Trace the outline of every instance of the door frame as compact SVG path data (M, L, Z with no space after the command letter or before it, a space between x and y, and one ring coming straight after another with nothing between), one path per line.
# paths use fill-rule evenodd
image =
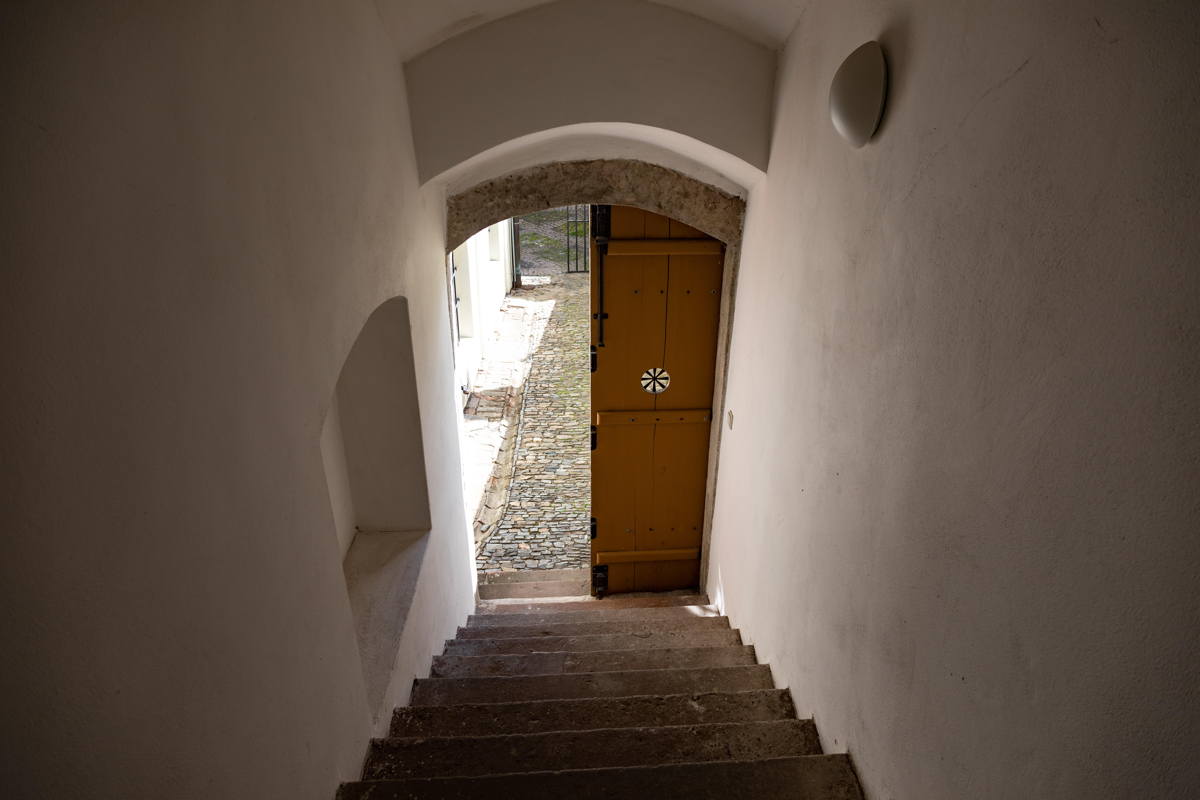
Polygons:
M705 506L701 539L700 568L700 589L707 592L709 556L722 438L726 422L726 394L737 280L740 256L740 239L736 242L725 242L725 254L722 267L722 289L718 330L718 341L714 367L713 420L710 432L705 497Z
M726 392L743 227L747 200L675 170L641 161L622 159L553 162L534 166L482 182L446 198L446 252L450 252L475 232L499 221L541 210L580 203L633 206L672 218L720 240L725 246L717 349L714 366L713 421L710 429L700 561L700 591L707 591L709 557L721 445L726 422Z

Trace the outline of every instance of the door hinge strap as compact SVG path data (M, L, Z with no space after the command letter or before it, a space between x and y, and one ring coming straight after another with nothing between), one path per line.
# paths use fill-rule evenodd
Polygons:
M592 205L591 210L591 228L597 251L596 265L597 293L596 304L598 313L592 315L597 324L597 346L604 347L604 322L608 316L604 311L604 267L611 230L611 205Z

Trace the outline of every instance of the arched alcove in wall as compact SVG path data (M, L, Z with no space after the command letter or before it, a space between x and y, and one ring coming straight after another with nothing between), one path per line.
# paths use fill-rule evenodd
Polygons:
M343 568L356 629L368 702L373 713L379 712L416 586L431 523L408 304L404 297L385 301L369 316L344 363L322 428L321 446L334 525L343 558Z
M342 460L346 477L336 476L330 487L348 491L348 497L339 497L336 504L342 522L352 519L353 530L379 532L429 530L430 516L407 299L399 296L383 303L369 316L343 365L323 431L323 452L327 443L334 452L326 456L327 474ZM347 531L339 530L344 552L348 544ZM339 439L344 456L335 453Z
M742 198L676 170L643 161L630 159L594 159L551 163L532 166L481 182L447 198L447 251L452 250L477 231L495 222L535 211L578 203L634 206L673 218L700 230L732 246L740 242L746 203Z

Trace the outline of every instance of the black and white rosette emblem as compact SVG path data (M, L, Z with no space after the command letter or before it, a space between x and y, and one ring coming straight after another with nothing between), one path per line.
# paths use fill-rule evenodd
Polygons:
M670 376L666 370L661 368L652 368L645 371L642 375L640 380L643 390L652 394L657 394L661 393L667 389L670 383Z

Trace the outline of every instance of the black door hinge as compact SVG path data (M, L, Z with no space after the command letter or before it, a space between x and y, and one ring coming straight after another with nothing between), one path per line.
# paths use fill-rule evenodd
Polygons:
M590 539L593 540L596 538L597 532L597 524L595 516L590 517Z
M605 321L609 315L604 311L605 303L605 262L611 230L611 205L592 205L591 210L591 228L597 256L594 268L596 272L597 290L596 302L597 312L592 315L593 320L597 320L597 345L603 347L605 343Z
M607 239L611 236L611 205L591 205L590 212L591 217L590 222L592 236Z
M591 372L594 373L597 371L598 361L597 362L598 354L597 347L594 345L592 345L590 350L591 364Z
M593 425L591 428L591 450L597 450L597 426Z
M608 592L608 564L603 565L594 565L592 569L592 591L595 596L601 597Z

